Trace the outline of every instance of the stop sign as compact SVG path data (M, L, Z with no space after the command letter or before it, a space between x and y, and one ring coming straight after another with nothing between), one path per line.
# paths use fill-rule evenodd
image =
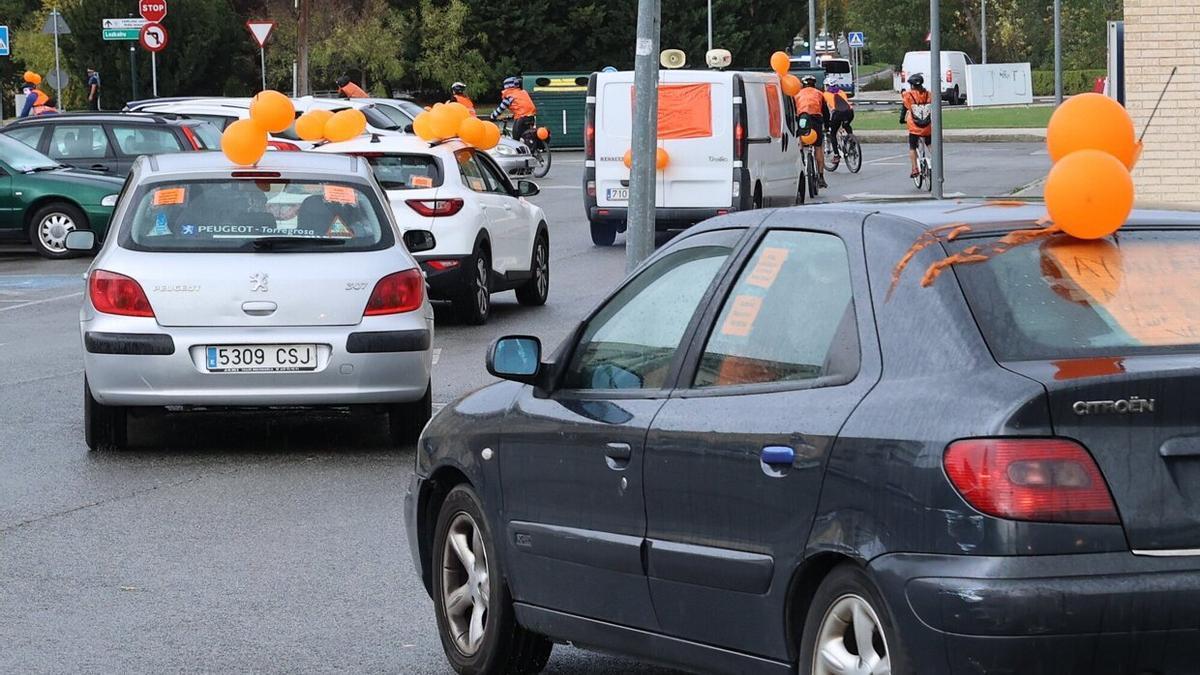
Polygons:
M166 0L139 0L139 10L142 17L150 22L160 22L165 18L167 11Z

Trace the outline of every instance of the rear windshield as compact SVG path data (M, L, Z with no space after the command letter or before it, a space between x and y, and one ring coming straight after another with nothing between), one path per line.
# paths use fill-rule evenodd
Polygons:
M394 241L389 223L373 194L363 186L343 182L272 179L268 178L165 182L142 186L131 198L122 225L120 242L123 247L143 251L233 252L335 252L374 250L390 247Z
M1000 360L1040 360L1143 353L1200 351L1200 230L1139 230L1123 232L1110 239L1086 242L1061 236L1038 245L1022 245L981 264L955 267L970 306L994 355ZM984 244L987 240L971 239L955 244L961 247Z
M418 154L401 154L361 153L372 167L376 178L385 190L400 190L423 189L441 187L443 180L440 164L433 156Z
M830 74L847 74L851 72L849 61L839 60L830 60L822 63L822 65L826 72Z
M190 126L191 130L201 145L203 149L214 150L220 149L221 139L221 132L213 124L206 122L202 122Z

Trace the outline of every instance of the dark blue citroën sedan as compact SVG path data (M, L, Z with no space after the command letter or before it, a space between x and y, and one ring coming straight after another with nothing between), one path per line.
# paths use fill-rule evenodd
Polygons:
M978 202L924 202L908 204L862 204L742 213L707 221L658 251L548 356L534 336L499 339L488 357L489 372L504 379L443 409L422 434L405 513L412 553L432 597L445 654L460 674L533 673L545 666L554 642L571 642L706 673L939 674L1200 674L1200 216L1139 210L1116 236L1093 243L1047 235L1006 250L1013 231L1037 227L1043 206ZM941 269L934 264L956 254L987 261Z

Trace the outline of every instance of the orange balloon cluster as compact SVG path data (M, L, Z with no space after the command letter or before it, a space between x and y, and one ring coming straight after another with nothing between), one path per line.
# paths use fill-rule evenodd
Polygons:
M1130 172L1140 155L1141 145L1136 139L1133 123L1126 110L1116 101L1100 94L1088 93L1071 97L1056 110L1047 127L1047 147L1054 164L1046 180L1044 196L1048 212L1055 225L1071 236L1081 239L1100 239L1113 233L1124 224L1133 207L1134 185Z
M469 109L457 102L449 103L438 103L428 110L418 115L413 121L413 132L420 138L427 141L437 141L457 137L465 143L482 150L489 150L500 143L501 133L497 124L483 121L472 115Z
M781 77L781 85L783 92L786 96L793 97L795 96L801 91L802 85L798 77L788 74Z
M252 99L249 110L250 117L230 124L222 134L221 143L222 151L231 162L241 165L253 165L261 158L268 148L268 134L282 132L292 125L295 118L295 111L290 99L280 92L267 90L259 93Z
M790 70L790 58L784 51L775 51L770 58L771 69L781 77L787 75Z
M670 164L670 157L668 152L664 148L660 147L656 149L655 161L656 169L660 171L664 170ZM632 168L632 162L633 158L632 149L626 151L623 157L623 163L628 168Z

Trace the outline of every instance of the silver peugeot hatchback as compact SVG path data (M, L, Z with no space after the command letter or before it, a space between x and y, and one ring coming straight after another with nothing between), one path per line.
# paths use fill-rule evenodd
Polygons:
M431 232L401 232L367 162L363 158L303 153L269 153L252 169L233 165L217 152L142 157L136 162L118 202L109 235L90 268L80 323L84 349L85 430L89 449L123 447L130 413L145 408L195 409L360 406L388 413L393 442L414 441L431 414L430 383L433 318L422 273L408 249L433 247ZM80 231L67 247L80 250L93 248L91 233Z

